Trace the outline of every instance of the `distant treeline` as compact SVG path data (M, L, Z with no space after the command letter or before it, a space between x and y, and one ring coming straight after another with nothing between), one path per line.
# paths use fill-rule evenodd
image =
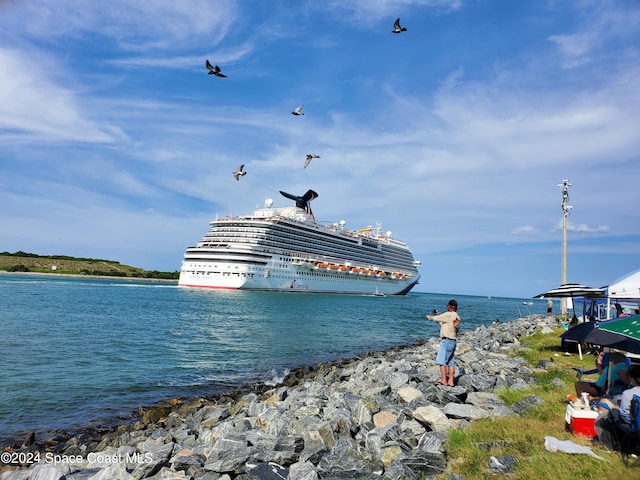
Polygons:
M38 259L55 260L71 262L84 262L69 270L64 270L59 268L54 271L39 267L30 266L19 263L12 265L7 265L0 267L0 269L10 272L41 272L45 271L55 273L67 273L83 275L124 277L159 279L174 280L179 278L179 271L172 272L150 271L139 268L121 264L117 261L101 259L75 257L62 255L41 255L20 251L12 253L8 252L1 252L0 257L6 257L28 259ZM108 264L108 268L100 268L101 264ZM30 263L27 259L23 263Z
M82 269L78 273L82 275L101 276L130 277L137 278L169 279L177 279L179 276L179 272L162 272L154 270L150 271L145 270L124 272L116 270L103 271L97 270Z

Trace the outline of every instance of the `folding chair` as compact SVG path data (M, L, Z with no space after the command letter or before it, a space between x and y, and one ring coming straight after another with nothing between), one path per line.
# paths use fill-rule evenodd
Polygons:
M612 423L616 449L620 452L623 462L627 466L634 466L640 463L640 396L634 395L630 405L630 421L628 422L621 416L617 408L611 409L606 403L594 402L597 406L602 407L609 411L609 419Z

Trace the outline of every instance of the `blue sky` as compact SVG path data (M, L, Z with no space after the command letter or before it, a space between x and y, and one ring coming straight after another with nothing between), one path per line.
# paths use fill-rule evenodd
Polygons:
M354 229L378 223L408 244L422 264L419 292L530 297L560 284L562 237L561 181L570 179L567 280L601 287L640 267L640 224L638 211L640 166L640 4L635 1L330 0L236 1L111 0L108 4L75 0L0 0L0 250L106 258L151 270L178 271L185 248L196 243L216 215L248 213L272 197L277 207L290 204L278 191L300 194L311 188L320 194L312 206L317 219L329 222L344 220ZM205 59L220 66L227 79L206 74ZM241 162L248 173L236 183L231 174ZM391 33L396 16L408 30L398 36ZM303 170L306 153L321 155ZM305 116L289 115L301 103Z

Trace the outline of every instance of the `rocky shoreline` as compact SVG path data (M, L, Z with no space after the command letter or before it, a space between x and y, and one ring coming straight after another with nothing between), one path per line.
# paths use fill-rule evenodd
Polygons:
M219 396L185 401L176 400L140 408L138 422L113 429L95 430L72 436L61 431L59 436L40 442L32 437L2 452L0 480L129 480L133 479L230 480L308 480L337 478L386 479L392 480L430 478L447 471L446 439L449 428L462 428L475 419L519 414L539 401L536 396L527 397L523 402L507 407L494 392L502 388L527 388L534 382L531 370L520 357L510 357L509 353L520 346L520 339L542 330L548 332L561 324L554 317L533 316L461 333L456 353L456 387L434 386L440 375L435 360L438 340L420 341L413 345L363 354L352 358L294 370L277 387L263 384L249 385ZM509 458L492 467L498 474L509 470Z

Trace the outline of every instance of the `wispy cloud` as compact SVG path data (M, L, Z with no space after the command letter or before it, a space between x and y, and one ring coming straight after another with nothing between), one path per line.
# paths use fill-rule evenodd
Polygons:
M603 226L591 227L585 224L576 224L568 223L567 228L570 231L584 233L602 233L609 232L610 228L607 226Z
M212 47L225 37L237 16L236 2L232 0L216 0L215 9L208 0L194 0L187 3L164 0L153 1L145 0L112 0L107 8L97 8L89 2L78 2L74 0L61 0L54 2L43 0L34 0L25 5L6 5L2 14L16 19L15 28L36 38L54 39L58 37L77 38L87 33L115 41L125 50L131 51L156 50L170 50L189 45L194 46L206 38ZM29 22L17 21L20 16L28 14Z
M36 55L27 56L24 51L9 49L0 47L0 63L3 67L0 71L0 127L3 131L0 136L15 140L24 135L31 141L37 138L41 141L71 141L109 143L124 137L116 126L102 123L91 119L89 112L83 112L82 103L73 89L59 85L63 83L73 84L69 74L65 74L55 60L49 60ZM53 72L50 79L44 72Z
M588 55L595 43L595 39L589 34L574 34L572 35L564 34L550 36L549 40L557 45L565 60L564 64L565 68L573 68L587 63L591 60Z
M512 235L517 236L529 236L533 237L538 235L540 231L536 228L532 226L528 225L520 227L519 227L511 231Z
M231 50L227 49L217 50L214 52L204 52L197 55L179 56L160 56L156 57L142 56L131 57L108 60L104 63L114 66L141 67L157 67L173 69L193 69L195 65L200 67L204 70L204 59L210 56L212 61L223 65L236 63L250 55L253 50L251 45L245 44Z
M567 222L567 231L579 233L605 233L610 232L611 228L605 225L601 225L594 227L592 227L586 224L578 224L570 222ZM563 226L562 220L551 230L555 233L563 230Z
M434 9L441 9L447 12L454 11L462 7L464 1L460 0L354 0L347 2L336 0L331 0L330 5L336 9L349 11L355 16L360 19L368 19L377 20L383 17L390 16L394 18L402 12L406 12L409 8L422 7Z

